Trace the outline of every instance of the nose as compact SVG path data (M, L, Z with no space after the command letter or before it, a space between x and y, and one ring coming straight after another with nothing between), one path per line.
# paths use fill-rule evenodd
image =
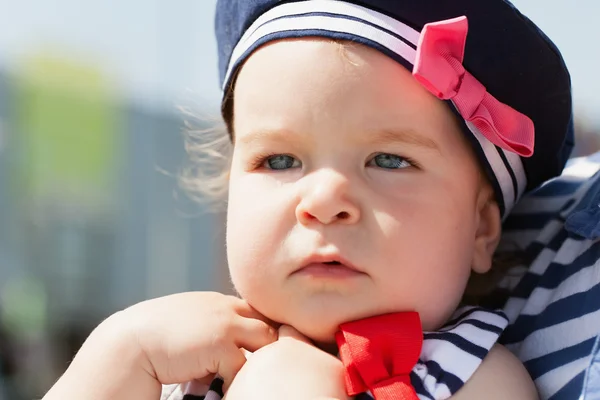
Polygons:
M360 218L360 209L356 201L352 201L351 194L350 183L348 178L338 172L330 170L322 170L313 173L312 179L308 179L305 183L304 189L296 209L296 218L301 224L306 225L316 222L323 224L341 223L346 224L355 224Z

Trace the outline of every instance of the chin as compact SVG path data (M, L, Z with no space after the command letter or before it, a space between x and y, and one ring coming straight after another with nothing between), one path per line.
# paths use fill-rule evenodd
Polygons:
M290 314L285 323L291 325L301 333L317 343L335 343L335 335L342 323L362 318L354 313L348 312L345 313L341 310L331 310L331 312L323 312L326 311L322 309L315 313Z
M320 344L335 344L335 335L339 328L339 324L320 324L319 326L315 326L313 321L313 323L307 326L303 324L291 324L294 328L314 342Z
M391 311L368 302L347 297L327 294L297 297L288 295L281 301L267 301L263 298L252 298L246 299L255 309L273 321L293 327L305 336L318 343L335 343L335 335L341 324L380 314Z

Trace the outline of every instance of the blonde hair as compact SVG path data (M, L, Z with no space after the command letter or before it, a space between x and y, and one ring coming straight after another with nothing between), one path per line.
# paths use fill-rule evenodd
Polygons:
M188 158L186 164L179 175L179 185L193 200L206 206L213 211L224 211L226 207L230 168L233 149L233 144L227 128L222 122L214 125L209 128L196 128L187 120L184 144Z

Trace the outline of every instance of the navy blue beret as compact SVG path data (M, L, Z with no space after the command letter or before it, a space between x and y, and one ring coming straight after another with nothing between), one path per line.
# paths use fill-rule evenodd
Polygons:
M493 98L529 118L535 133L534 154L520 155L487 140L460 113L455 101L446 100L463 123L463 128L490 179L503 215L507 213L521 195L560 173L569 157L574 142L570 77L560 52L545 34L506 0L404 0L400 1L382 0L343 1L329 0L284 1L270 0L218 0L215 25L218 45L220 78L224 94L233 82L236 70L251 53L263 44L278 39L316 36L357 42L377 49L400 63L414 73L414 56L421 35L428 24L455 19L464 15L468 21L468 30L462 63L467 73L481 83Z

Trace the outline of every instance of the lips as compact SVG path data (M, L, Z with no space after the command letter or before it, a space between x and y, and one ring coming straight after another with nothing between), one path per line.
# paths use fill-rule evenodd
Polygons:
M309 272L322 271L332 273L339 273L344 271L359 274L365 273L337 254L333 254L331 255L312 255L304 259L301 263L301 267L295 270L294 273L303 272Z

